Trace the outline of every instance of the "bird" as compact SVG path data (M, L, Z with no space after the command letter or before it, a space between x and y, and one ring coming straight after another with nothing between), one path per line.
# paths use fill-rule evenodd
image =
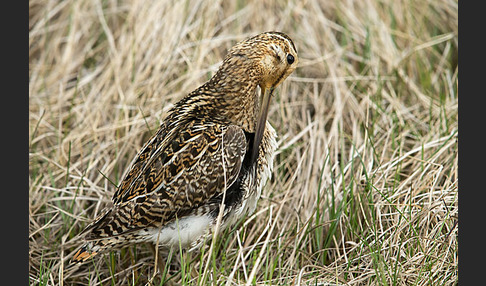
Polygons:
M210 239L217 226L222 230L234 224L241 218L254 212L264 186L272 174L275 152L278 146L276 131L267 120L270 103L276 88L296 69L298 62L297 50L291 38L283 32L271 31L257 34L239 42L229 49L219 68L210 79L174 104L156 132L143 146L126 170L122 180L116 188L110 205L79 233L84 244L72 255L71 263L83 263L102 253L140 243L151 243L159 247L181 247L190 251L199 248L206 239Z

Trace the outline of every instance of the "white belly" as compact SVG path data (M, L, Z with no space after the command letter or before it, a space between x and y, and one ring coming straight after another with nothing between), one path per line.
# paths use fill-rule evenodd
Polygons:
M145 231L150 238L149 241L152 241L155 245L179 247L179 245L183 248L187 248L202 237L210 233L210 229L212 225L213 219L207 215L203 215L199 216L190 216L178 219L160 229L150 229Z

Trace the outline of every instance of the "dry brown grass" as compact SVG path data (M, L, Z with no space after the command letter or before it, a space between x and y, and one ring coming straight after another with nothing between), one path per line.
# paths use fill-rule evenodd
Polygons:
M262 31L277 30L288 33L296 44L300 58L299 68L279 88L269 116L279 135L279 148L272 180L267 184L255 214L217 240L210 254L208 242L199 259L191 263L205 275L205 281L190 281L190 276L182 274L182 284L264 284L331 285L449 285L457 283L457 215L458 211L457 144L457 95L458 1L401 1L389 0L341 1L296 0L282 1L52 1L30 0L29 5L29 214L29 268L31 285L131 285L156 284L159 278L153 278L153 255L142 245L114 252L78 269L68 266L69 253L82 243L75 236L108 202L125 169L144 142L155 130L172 104L208 79L215 72L227 49L237 41Z

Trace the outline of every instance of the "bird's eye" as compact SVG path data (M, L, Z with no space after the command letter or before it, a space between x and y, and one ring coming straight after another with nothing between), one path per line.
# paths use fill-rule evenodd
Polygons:
M287 56L287 60L288 64L292 64L293 63L295 59L294 58L291 54L288 54Z

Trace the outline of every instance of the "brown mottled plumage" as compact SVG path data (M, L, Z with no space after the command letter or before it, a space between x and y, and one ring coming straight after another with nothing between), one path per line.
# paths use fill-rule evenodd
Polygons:
M271 174L274 153L277 144L275 131L266 119L270 100L274 90L297 66L298 60L295 46L288 36L279 32L268 32L254 36L235 45L229 52L216 74L207 82L176 103L158 130L137 155L113 197L113 206L107 209L82 231L86 242L73 256L72 262L82 262L99 253L134 243L151 242L168 247L181 245L185 248L194 248L212 234L224 198L224 211L222 215L222 228L229 226L242 216L254 211L263 186ZM259 97L258 86L262 90Z

